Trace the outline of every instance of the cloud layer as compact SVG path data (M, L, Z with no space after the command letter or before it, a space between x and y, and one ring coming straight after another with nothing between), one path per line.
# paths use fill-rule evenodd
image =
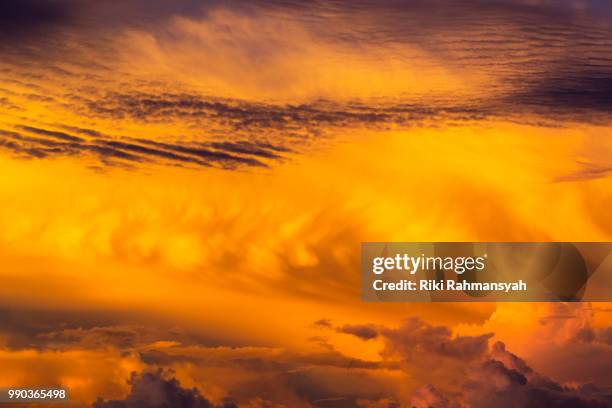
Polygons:
M551 126L573 123L608 124L610 111L610 32L609 9L594 1L552 3L535 1L503 0L485 3L470 0L459 5L443 0L428 2L415 0L376 2L239 2L229 6L216 2L152 2L143 15L140 2L133 1L101 7L94 2L5 2L1 28L11 32L11 40L2 45L3 69L0 103L7 109L0 120L3 148L22 157L38 158L75 156L98 159L98 165L136 165L151 163L231 169L268 166L287 150L302 152L340 134L368 129L382 132L419 126L452 126L494 119ZM82 136L59 137L58 123L99 136L98 140L83 140ZM24 128L43 130L35 136L21 133ZM123 16L106 24L110 13ZM35 42L29 36L44 32Z

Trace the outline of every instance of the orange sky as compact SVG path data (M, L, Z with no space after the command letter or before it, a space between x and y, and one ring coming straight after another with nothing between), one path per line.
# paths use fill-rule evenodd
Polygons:
M88 406L99 397L123 400L132 388L125 382L132 374L164 368L185 387L194 387L215 404L230 396L240 407L368 407L415 406L447 399L449 406L480 406L475 401L516 392L503 380L499 389L465 388L461 375L478 382L492 360L525 376L530 391L547 377L567 387L562 398L600 398L612 384L609 375L612 319L609 304L363 304L359 298L359 243L369 241L609 241L612 234L611 196L612 140L609 112L609 21L598 19L595 5L500 0L499 9L468 0L463 9L441 0L449 14L441 17L419 1L372 3L303 2L190 3L180 10L161 1L152 2L150 14L142 15L137 1L104 7L62 0L53 6L30 0L2 11L13 19L0 18L0 32L12 33L0 41L0 88L0 263L0 385L63 385L70 388L75 406ZM478 350L469 361L431 347L441 342L460 351L470 343ZM601 388L592 396L578 386L594 382ZM538 18L545 24L538 32L526 30ZM517 366L514 354L525 360L533 372ZM372 339L355 334L371 329ZM545 46L556 33L558 44ZM108 12L123 16L110 21ZM503 341L507 351L493 345Z

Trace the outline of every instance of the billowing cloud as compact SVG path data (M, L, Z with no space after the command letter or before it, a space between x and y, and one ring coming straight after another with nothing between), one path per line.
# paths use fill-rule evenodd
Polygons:
M105 401L101 398L93 404L93 408L159 408L163 407L182 408L238 408L232 401L227 401L220 404L214 404L200 394L197 389L184 389L175 378L165 378L163 370L155 372L133 373L128 383L131 387L131 391L125 400L113 400Z
M442 326L432 326L416 318L406 320L398 329L385 329L382 333L387 342L387 353L396 354L409 361L423 353L430 356L437 356L447 358L465 360L474 360L483 356L488 348L488 341L494 334L485 334L478 336L459 336L453 337L449 328Z
M457 408L489 406L492 401L498 406L612 407L612 396L608 381L602 377L598 383L580 381L579 375L561 381L540 372L500 341L491 341L493 334L457 336L448 326L433 325L413 317L397 327L377 326L377 338L356 336L363 344L377 343L379 351L378 360L366 360L346 355L335 348L343 346L344 333L340 333L332 326L322 326L331 336L326 348L315 344L313 349L300 351L279 347L254 347L206 346L192 338L174 336L162 330L140 327L102 327L98 318L98 326L90 329L58 329L57 324L47 321L56 331L34 336L41 345L38 352L41 359L50 348L57 355L78 355L82 358L104 352L107 360L125 367L111 378L91 380L87 388L74 385L78 401L85 403L97 389L99 398L94 407L155 407L167 403L173 406L231 406L235 404L248 407L284 406L313 407L396 407L400 406ZM609 344L609 327L587 330L583 326L574 340L589 346L596 353L598 344ZM22 361L34 345L25 345L13 351L6 349L0 354L0 359ZM121 386L119 375L129 368L135 370L126 388ZM557 356L557 362L563 364L578 357L571 353ZM367 324L338 327L373 327Z
M564 386L535 372L521 359L505 350L503 343L497 343L493 345L493 359L489 359L474 368L464 386L464 400L472 407L485 407L492 403L501 407L523 406L530 407L544 406L557 407L571 406L580 407L607 407L612 406L612 395L608 389L600 389L595 386ZM504 362L494 359L499 356Z

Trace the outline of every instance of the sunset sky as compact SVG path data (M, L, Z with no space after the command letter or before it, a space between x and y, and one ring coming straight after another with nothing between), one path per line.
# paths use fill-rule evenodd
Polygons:
M249 0L0 0L0 386L65 386L72 395L66 407L143 408L161 391L194 398L204 407L278 408L517 407L612 407L612 303L472 303L361 303L359 289L359 243L370 241L612 241L612 4L603 0ZM176 408L192 407L177 397Z

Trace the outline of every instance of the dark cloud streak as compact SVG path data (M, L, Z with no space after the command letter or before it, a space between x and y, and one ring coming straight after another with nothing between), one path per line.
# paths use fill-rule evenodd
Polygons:
M27 136L19 132L0 129L0 147L26 157L38 158L85 155L95 155L105 164L113 164L112 160L139 163L164 163L203 167L218 167L226 169L235 169L241 167L267 167L267 164L253 157L259 157L266 160L282 160L281 155L270 152L273 148L244 141L232 143L210 143L211 149L206 149L193 144L165 143L139 138L117 139L106 136L94 130L71 127L62 127L91 138L87 139L64 132L29 126L18 125L14 129L37 136Z

